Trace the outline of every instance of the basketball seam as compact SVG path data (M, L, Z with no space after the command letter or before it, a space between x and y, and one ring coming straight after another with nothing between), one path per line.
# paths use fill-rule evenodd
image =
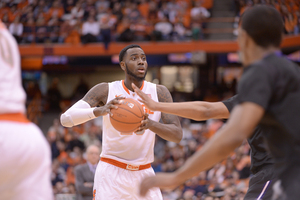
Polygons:
M123 122L115 119L111 117L111 119L112 119L120 123L127 124L137 124L142 122L137 122L133 123Z
M127 111L131 113L137 117L139 118L143 118L144 117L140 116L137 115L133 112L124 108L120 107L118 107L118 109L122 109Z
M138 108L139 109L141 114L143 115L143 109L140 108L141 105L142 107L142 105L138 103L138 106L137 103L138 102L133 102L135 101L131 102L134 103ZM143 117L142 115L141 117Z

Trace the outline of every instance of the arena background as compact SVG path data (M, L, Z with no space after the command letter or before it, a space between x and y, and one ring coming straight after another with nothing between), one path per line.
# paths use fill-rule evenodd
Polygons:
M73 128L63 128L59 122L60 114L82 97L92 87L98 83L124 79L124 74L118 64L118 54L122 48L129 44L139 44L146 53L149 66L146 80L165 85L170 91L175 102L200 100L209 101L219 101L233 96L242 71L236 38L239 18L244 11L255 4L268 4L279 10L285 23L285 33L282 49L282 54L300 65L300 11L299 0L200 0L196 1L184 0L139 0L133 1L77 0L1 0L0 5L0 18L14 35L19 44L22 60L22 73L23 85L27 93L27 117L42 129L52 149L52 182L55 199L60 200L76 199L75 179L73 170L76 165L85 162L84 149L90 144L98 144L101 148L102 123L100 118ZM163 191L164 200L187 199L241 199L245 193L250 175L250 166L249 147L246 141L230 157L206 172L201 173L173 191ZM200 122L180 118L185 136L179 145L157 138L155 149L155 161L152 165L156 172L164 171L168 172L173 171L182 165L186 159L201 147L225 122L220 120L211 120Z

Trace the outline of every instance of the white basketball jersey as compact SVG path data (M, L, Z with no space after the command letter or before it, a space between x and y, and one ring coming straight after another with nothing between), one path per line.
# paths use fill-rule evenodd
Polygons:
M150 163L154 161L154 153L155 133L149 130L150 129L145 130L143 134L132 133L128 134L122 134L111 126L109 114L103 117L103 131L102 150L101 157L110 158L122 162L129 164L136 165L141 165ZM117 96L122 96L127 98L131 98L137 100L139 99L138 95L131 91L127 89L123 81L117 81L109 83L108 97L107 102L113 99ZM144 82L141 88L142 91L150 96L154 101L158 101L156 86L155 84L145 81ZM160 121L161 113L157 111L153 112L148 110L143 106L145 111L149 114L149 119L156 121Z
M21 77L20 56L18 46L14 38L5 27L3 23L0 20L0 114L7 113L25 113L25 103L26 95L23 89L21 81Z

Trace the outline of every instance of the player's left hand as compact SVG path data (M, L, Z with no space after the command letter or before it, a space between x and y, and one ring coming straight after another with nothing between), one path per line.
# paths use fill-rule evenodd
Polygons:
M162 189L175 189L178 183L176 179L176 177L174 173L157 173L156 176L147 177L144 179L142 181L140 185L140 194L141 196L145 196L147 194L148 190L154 187L158 187Z
M150 116L146 113L145 112L144 118L141 122L141 124L139 128L138 128L136 132L139 132L147 129L151 127L153 123L153 121L147 117Z

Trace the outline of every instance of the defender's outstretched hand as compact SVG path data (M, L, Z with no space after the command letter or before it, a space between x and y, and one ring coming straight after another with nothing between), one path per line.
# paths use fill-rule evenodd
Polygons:
M151 99L148 95L143 92L133 83L132 82L132 87L137 94L138 94L141 99L138 100L146 106L146 108L147 108L153 111L156 111L157 109L157 107L158 103Z
M162 189L173 189L177 187L180 183L176 180L176 175L175 177L174 173L157 173L156 176L147 177L141 182L140 189L140 194L141 196L145 196L147 194L148 190L154 187L158 187Z

